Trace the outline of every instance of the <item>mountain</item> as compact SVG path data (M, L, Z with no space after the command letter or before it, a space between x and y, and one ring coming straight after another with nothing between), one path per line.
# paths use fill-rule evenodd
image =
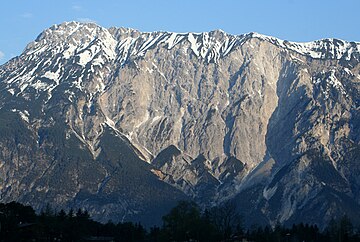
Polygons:
M126 28L104 28L92 23L67 22L47 29L25 48L23 53L0 67L0 146L1 202L16 200L40 209L48 202L60 208L79 207L88 209L95 218L101 221L139 220L148 223L160 218L178 200L193 199L203 206L212 206L230 200L236 203L243 214L247 224L310 222L323 226L332 218L347 214L357 223L360 216L360 137L359 87L360 79L360 44L336 39L325 39L307 43L295 43L255 33L234 36L219 30L203 33L142 32Z

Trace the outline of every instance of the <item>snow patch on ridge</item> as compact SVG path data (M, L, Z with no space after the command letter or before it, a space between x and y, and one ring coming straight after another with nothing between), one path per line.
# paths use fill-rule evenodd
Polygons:
M16 112L20 115L21 119L28 123L29 123L29 117L30 115L28 111L26 110L22 111L15 109L11 109L11 112L17 113Z
M185 36L177 33L171 33L170 37L163 43L167 44L167 48L170 50L171 49L176 45L182 40L186 37Z
M88 63L92 60L93 56L93 54L88 50L86 50L78 55L79 57L79 61L78 63L82 66L84 67Z
M193 34L191 33L189 33L188 36L188 41L189 41L191 45L190 44L191 49L197 57L198 56L200 55L198 48L199 50L200 45L201 44L197 43L197 41Z
M56 72L47 71L49 72L47 72L42 76L48 79L52 80L56 82L56 84L59 84L60 70L59 68Z
M329 71L331 72L325 72L323 71L320 76L316 77L312 79L313 84L317 86L321 84L325 84L325 89L323 90L323 94L325 98L325 99L329 98L330 93L330 89L333 88L337 90L343 95L347 97L348 97L348 95L343 85L338 79L336 76L336 71L334 70Z

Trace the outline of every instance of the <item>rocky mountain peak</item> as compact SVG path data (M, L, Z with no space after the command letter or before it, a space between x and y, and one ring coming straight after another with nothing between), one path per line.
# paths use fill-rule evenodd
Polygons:
M314 58L319 58L338 59L345 58L349 61L352 56L359 56L359 44L354 42L348 42L336 39L326 39L303 43L299 43L283 40L253 32L242 35L230 35L221 30L199 33L150 32L142 32L129 28L121 28L112 27L108 29L101 27L94 23L67 22L53 26L41 33L36 40L28 45L23 53L28 54L35 54L42 51L45 45L48 50L51 45L53 54L66 51L68 57L76 53L71 50L75 48L80 51L94 42L98 41L102 42L112 50L117 46L116 56L122 62L126 61L130 56L142 56L148 48L153 48L157 45L161 45L170 49L184 41L188 43L188 48L197 56L203 59L207 62L215 62L224 57L235 48L242 45L247 40L253 38L269 42L281 48Z
M358 58L359 52L360 43L352 42L348 42L343 40L337 39L323 39L310 42L306 42L302 43L292 42L256 33L257 32L253 32L248 34L249 36L263 40L267 41L275 45L288 50L294 51L300 54L316 59L343 59L349 60L353 57Z
M42 48L47 47L46 52L50 47L55 48L52 50L54 54L63 51L70 49L75 47L81 49L86 47L90 44L96 40L106 42L112 42L113 37L112 36L107 29L101 27L93 23L70 22L66 22L61 24L52 26L41 33L34 42L32 42L25 48L24 54L35 54L41 52Z
M3 151L0 155L0 172L5 182L0 188L5 200L22 200L39 205L38 197L51 199L60 206L75 204L92 208L94 213L101 217L101 211L116 207L116 214L124 218L134 217L138 214L144 214L149 193L159 192L151 201L150 205L166 203L156 186L179 198L185 194L205 206L214 205L233 198L244 211L256 212L261 220L271 224L280 221L284 223L298 221L303 211L306 222L346 212L346 207L359 208L360 170L357 163L359 148L359 82L360 78L359 55L359 44L335 39L326 39L305 43L295 43L256 33L232 35L219 30L201 33L143 32L126 28L103 28L93 23L68 22L48 28L33 42L28 45L23 54L0 67L0 146ZM57 182L51 177L63 177L67 179L54 196L50 188Z

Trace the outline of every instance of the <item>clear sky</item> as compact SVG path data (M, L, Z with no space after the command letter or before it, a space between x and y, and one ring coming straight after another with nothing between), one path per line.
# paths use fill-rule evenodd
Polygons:
M1 2L0 27L0 64L21 53L27 43L35 39L40 32L54 24L66 21L93 21L104 27L129 27L144 31L150 31L163 30L175 32L201 32L220 29L232 34L240 34L252 31L292 41L304 42L329 37L338 38L350 41L360 41L360 0L125 0L63 0L59 1L47 0L7 0Z

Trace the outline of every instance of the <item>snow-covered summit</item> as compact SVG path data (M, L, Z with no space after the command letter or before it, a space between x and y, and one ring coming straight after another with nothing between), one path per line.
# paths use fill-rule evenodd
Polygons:
M92 56L101 51L105 52L106 56L110 59L115 58L115 49L117 42L109 32L108 30L93 23L66 22L58 25L54 25L40 34L36 40L27 45L24 51L23 55L40 55L45 52L54 55L61 53L63 54L65 58L69 58L73 56L88 50ZM92 49L96 45L100 48Z
M105 51L109 59L115 59L121 63L123 63L131 57L139 57L144 56L147 50L159 45L169 49L183 42L187 42L187 45L196 56L208 62L215 62L224 57L237 47L240 46L248 40L254 38L269 42L281 48L293 51L312 58L345 59L350 60L353 53L359 53L360 47L359 43L351 42L335 39L325 39L304 43L291 42L253 32L240 35L231 35L221 30L199 33L180 33L160 31L152 32L141 32L135 29L119 27L121 28L112 27L108 29L102 27L94 23L66 22L58 25L54 25L40 34L35 41L31 42L26 48L24 52L25 55L36 54L46 51L55 54L61 52L67 58L77 54L97 43L101 43L100 47ZM90 59L94 53L89 53ZM96 49L89 52L96 52Z
M352 42L348 42L343 40L331 38L324 39L307 42L294 42L283 40L273 37L260 34L255 32L252 32L247 35L252 37L267 41L276 45L283 48L294 51L300 54L308 56L312 58L319 59L339 59L344 58L350 61L352 53L356 52L359 53L360 47L360 43Z
M15 67L22 62L15 60L7 65L3 65L5 69L17 68L17 71L9 72L6 78L7 88L12 95L21 93L28 88L31 87L38 91L45 91L50 92L64 81L72 82L69 85L82 89L87 76L92 72L102 80L102 76L109 71L105 66L112 63L123 65L128 61L139 58L144 58L148 51L159 47L165 51L177 48L187 54L191 54L208 63L215 63L240 47L248 41L255 38L272 44L287 51L292 51L310 58L325 59L343 59L347 61L353 58L359 59L360 44L336 39L325 39L304 43L291 42L253 32L241 35L231 35L221 30L199 33L180 33L160 31L152 32L142 32L129 28L117 27L104 28L94 23L65 22L46 29L32 42L26 47L19 59L30 61L34 65ZM104 89L104 82L95 84L94 90L98 91Z

